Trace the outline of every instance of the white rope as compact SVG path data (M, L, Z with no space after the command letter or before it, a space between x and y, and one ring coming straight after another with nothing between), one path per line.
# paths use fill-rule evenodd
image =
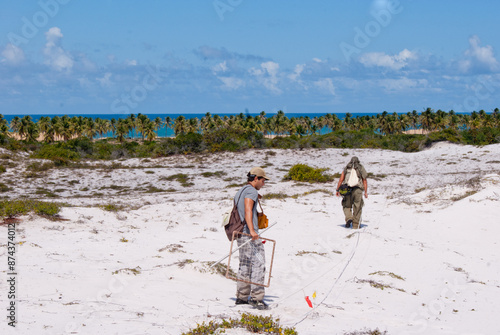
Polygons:
M332 285L330 289L323 299L322 299L320 303L318 304L312 309L305 314L300 320L293 324L293 327L302 322L313 312L327 299L331 292L342 276L353 258L356 252L359 242L359 237L361 233L358 230L357 235L357 239L350 256L344 267L337 278Z
M294 327L305 320L306 318L320 306L321 306L331 293L338 282L344 273L354 256L357 250L359 243L359 237L361 233L359 231L357 237L358 237L354 246L351 254L348 260L337 279L335 281L332 285L328 292L319 304L318 304L312 309L305 314L300 320L293 324L293 328ZM382 207L383 210L386 206L387 202L387 197ZM360 226L361 228L362 217L360 219ZM366 229L366 227L365 227L362 232L364 233ZM378 221L380 222L381 218L381 214Z

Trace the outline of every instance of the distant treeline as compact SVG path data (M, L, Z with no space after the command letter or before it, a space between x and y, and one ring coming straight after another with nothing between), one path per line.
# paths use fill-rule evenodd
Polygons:
M289 118L281 111L271 117L267 117L264 112L257 116L239 115L221 117L207 113L204 117L187 119L182 115L172 120L168 117L151 120L144 114L131 115L123 119L111 120L78 116L44 117L33 123L30 116L14 117L9 124L0 114L0 145L11 150L30 150L35 157L52 159L62 164L82 158L107 159L134 157L157 157L178 154L225 151L236 151L255 148L379 148L411 152L421 150L436 141L448 141L465 144L480 145L500 143L500 114L497 107L491 114L481 111L468 114L459 114L428 108L420 113L415 111L402 114L384 112L375 116L354 116L348 113L343 120L332 114L311 118L307 117ZM162 127L172 128L176 136L172 138L158 138L157 131ZM404 132L412 129L422 129L428 134L408 135ZM320 132L326 129L327 133L320 136Z

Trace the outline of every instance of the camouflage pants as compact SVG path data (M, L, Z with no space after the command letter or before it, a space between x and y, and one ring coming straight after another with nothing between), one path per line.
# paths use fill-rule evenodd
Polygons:
M237 287L236 297L243 300L247 300L249 296L253 299L258 300L263 300L264 298L265 291L263 286L255 285L254 283L263 285L265 277L265 257L264 246L261 240L257 240L248 243L239 249L239 265ZM250 239L248 236L243 236L237 239L238 247Z
M345 222L352 220L353 228L359 228L361 218L363 203L364 205L363 198L363 189L355 187L351 193L343 198L342 202L343 210L345 217Z

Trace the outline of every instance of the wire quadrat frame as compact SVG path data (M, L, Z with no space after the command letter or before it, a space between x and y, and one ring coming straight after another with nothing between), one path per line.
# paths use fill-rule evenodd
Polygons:
M268 238L260 237L256 241L251 241L251 235L243 233L234 232L233 237L231 242L226 273L226 278L233 280L264 287L269 287L270 283L273 264L276 241ZM250 278L241 274L240 270L246 270L251 273ZM236 270L231 269L232 262Z

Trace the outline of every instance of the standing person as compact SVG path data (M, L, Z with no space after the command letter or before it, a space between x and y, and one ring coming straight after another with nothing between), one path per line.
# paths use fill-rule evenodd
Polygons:
M258 193L268 179L263 169L259 167L253 167L247 175L247 184L239 190L235 196L234 200L237 205L238 213L244 224L244 228L243 233L251 235L242 235L236 240L239 247L250 239L253 240L239 249L239 265L236 298L236 305L249 304L258 309L268 309L268 305L263 301L265 292L264 287L249 283L264 283L265 271L265 259L264 246L259 237L257 210L258 199L262 198Z
M354 156L344 169L341 175L337 186L336 193L337 198L340 194L339 189L343 183L347 184L351 182L348 186L352 187L351 193L343 196L342 205L345 217L345 227L348 228L352 225L352 229L359 229L363 203L363 190L365 198L368 198L367 188L368 190L367 177L367 173L364 167L360 163L359 159ZM352 172L357 175L351 177Z

